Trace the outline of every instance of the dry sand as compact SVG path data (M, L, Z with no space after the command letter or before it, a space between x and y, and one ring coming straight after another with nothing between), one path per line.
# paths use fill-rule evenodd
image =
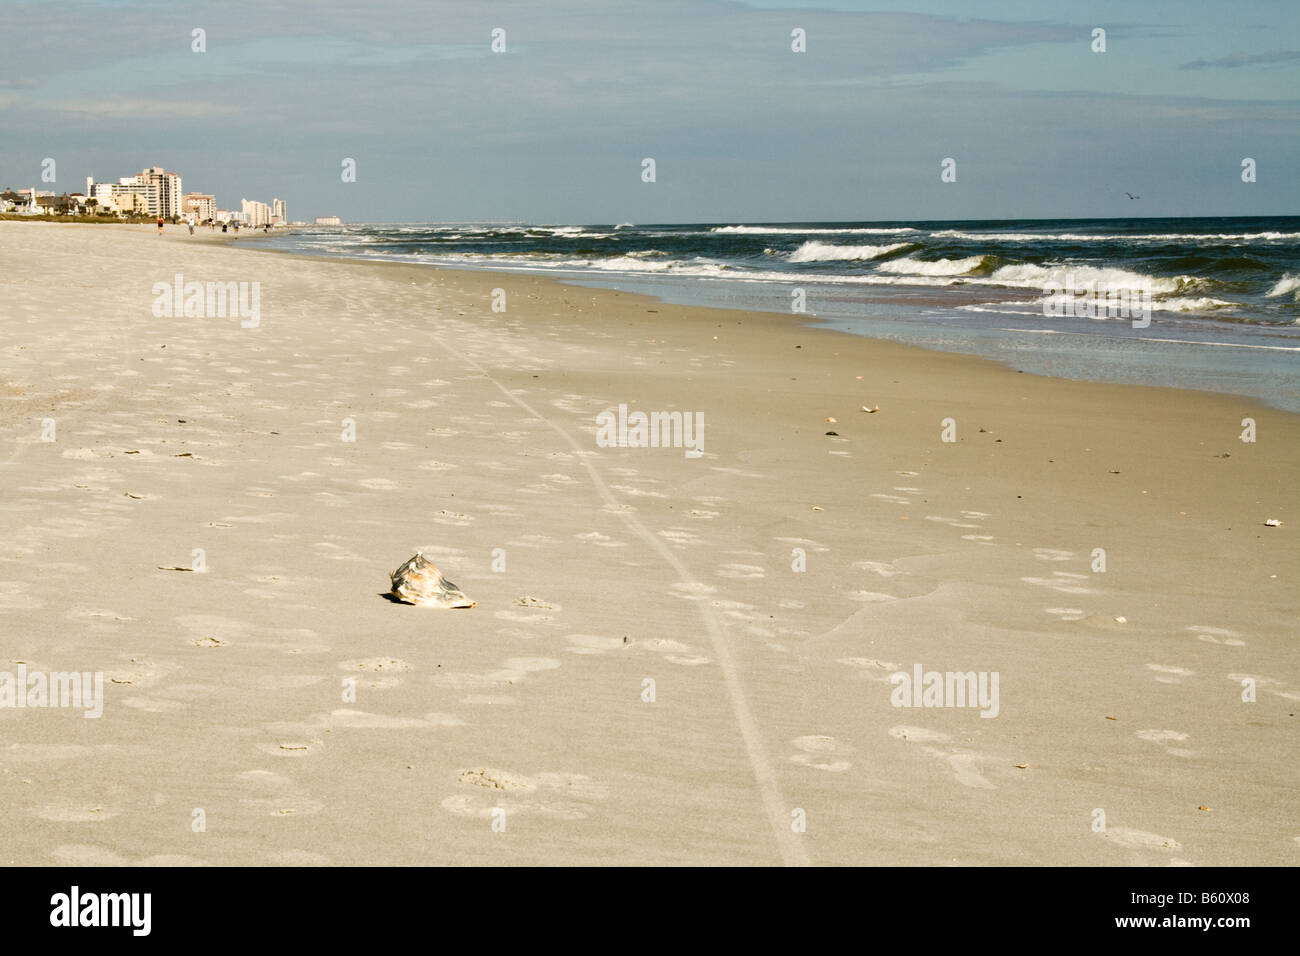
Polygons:
M1300 417L1225 395L1045 379L983 361L809 329L790 317L686 308L529 277L297 259L170 229L1 223L0 670L104 671L106 700L99 720L72 709L0 709L0 839L6 863L417 864L1295 864L1300 857L1296 757L1300 689L1295 492ZM597 447L596 415L616 405L704 414L704 451ZM891 672L996 671L1000 711L990 720L971 708L894 708ZM185 280L260 282L260 320L154 317L152 285ZM468 611L415 608L386 600L387 574L420 548L478 604ZM1256 420L1258 442L1239 441L1245 417ZM507 312L490 311L496 287L507 290ZM940 441L944 418L955 420L956 442Z

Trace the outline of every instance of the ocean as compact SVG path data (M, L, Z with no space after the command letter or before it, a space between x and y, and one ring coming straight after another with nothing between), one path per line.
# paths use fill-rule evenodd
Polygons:
M775 312L852 333L992 358L1028 372L1080 379L1186 387L1252 396L1280 408L1300 412L1300 217L880 222L552 225L513 223L436 223L310 226L250 240L309 255L420 263L441 267L552 274L565 282L648 294L672 303Z

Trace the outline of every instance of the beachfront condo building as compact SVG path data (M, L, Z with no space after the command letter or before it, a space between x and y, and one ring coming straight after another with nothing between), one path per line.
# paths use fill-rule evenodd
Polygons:
M183 214L187 217L192 216L196 222L201 223L216 217L215 197L210 194L192 193L185 194L182 204Z
M260 228L271 223L271 208L265 203L254 200L241 199L241 215L240 220L242 224L254 228Z
M146 169L134 176L120 178L117 183L96 183L93 176L87 177L86 197L95 199L99 206L119 213L161 216L167 218L178 217L184 213L182 193L182 178L177 174L166 171L160 167Z
M151 210L152 214L169 218L182 216L183 212L182 178L177 174L169 172L160 167L152 167L144 170L135 178L143 182L157 186L157 209Z

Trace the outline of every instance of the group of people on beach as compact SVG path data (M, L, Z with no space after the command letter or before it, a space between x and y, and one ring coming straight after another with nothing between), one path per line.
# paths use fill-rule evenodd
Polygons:
M236 219L229 222L222 222L220 230L224 233L228 232L228 226L233 226L233 231L237 234L239 230L239 223ZM184 220L188 228L190 236L194 234L196 225L194 217L190 216ZM165 217L159 216L157 220L158 234L162 235L165 222ZM215 231L216 225L215 219L211 218L205 221L209 226L211 231ZM264 224L263 229L264 233L269 233L269 224Z

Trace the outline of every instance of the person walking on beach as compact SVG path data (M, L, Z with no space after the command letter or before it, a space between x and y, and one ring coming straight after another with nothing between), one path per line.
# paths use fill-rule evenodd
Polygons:
M164 221L163 217L160 215L157 221L158 233L161 237L163 231Z
M187 219L187 223L188 227L189 235L193 236L195 231L195 225L193 217Z

